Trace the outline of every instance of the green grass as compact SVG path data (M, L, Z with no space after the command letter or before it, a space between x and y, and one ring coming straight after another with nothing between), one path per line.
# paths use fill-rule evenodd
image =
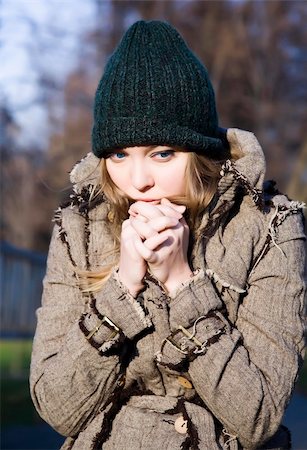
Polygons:
M1 375L5 377L9 376L21 376L24 372L29 373L29 368L31 355L32 345L32 340L0 340L0 359Z
M32 340L0 340L0 357L1 379L1 420L2 426L21 424L27 425L36 424L41 421L33 406L29 391L28 379L32 344ZM307 395L307 359L305 359L304 365L300 373L297 387L300 393Z
M32 345L32 340L0 340L0 358L1 380L1 422L2 426L13 425L30 425L39 423L41 420L35 410L30 396L28 379Z

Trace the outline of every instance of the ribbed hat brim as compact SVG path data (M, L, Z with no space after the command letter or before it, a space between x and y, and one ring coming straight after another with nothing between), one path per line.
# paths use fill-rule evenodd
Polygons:
M107 120L102 124L96 123L93 128L92 134L93 144L93 151L96 156L100 158L106 158L108 154L116 149L131 147L133 141L133 146L158 145L169 145L184 148L195 152L199 151L209 157L217 158L222 157L226 150L223 141L217 137L205 136L187 127L176 124L165 124L164 121L145 118L132 118L119 118Z

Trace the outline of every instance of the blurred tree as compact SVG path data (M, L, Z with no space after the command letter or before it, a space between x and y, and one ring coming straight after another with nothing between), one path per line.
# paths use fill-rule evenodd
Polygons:
M292 198L307 202L307 137L301 147L300 152L297 158L287 190L287 194ZM305 210L305 216L307 213L306 208Z
M70 75L67 80L64 90L65 104L65 112L64 119L61 130L53 135L51 139L47 155L48 167L48 171L45 176L46 181L53 191L57 192L55 207L57 203L66 199L70 191L68 173L76 162L84 156L90 151L90 134L92 118L91 113L92 99L93 93L89 92L90 84L86 74L80 69Z
M47 151L41 146L46 140L37 141L37 146L23 143L21 150L18 144L18 136L15 114L19 109L9 107L1 114L6 120L2 120L4 131L1 135L2 182L1 193L3 198L2 207L1 237L20 247L46 251L48 247L52 225L51 220L53 211L61 201L69 195L70 186L67 173L75 162L89 150L91 114L91 107L96 81L91 78L97 67L97 52L89 37L79 48L78 62L82 62L82 68L78 64L75 71L70 70L70 75L63 80L62 74L67 72L75 55L67 54L67 61L62 66L58 60L51 66L47 64L48 54L52 52L52 47L68 33L57 23L51 21L43 31L27 16L32 10L25 7L20 13L20 22L33 24L33 42L28 46L24 43L24 48L31 61L31 68L36 75L37 85L35 97L29 97L28 102L22 104L22 109L31 108L34 104L45 110L48 116L48 129L43 130L43 137L50 136ZM61 57L68 50L63 47Z
M268 177L277 178L282 190L287 187L302 142L305 136L307 88L305 79L307 61L306 36L307 3L298 1L278 1L274 2L256 1L237 2L219 1L191 1L182 3L180 20L177 25L191 46L207 66L215 87L221 125L234 126L254 131L262 144L268 161Z
M50 205L44 195L44 187L39 180L39 175L44 163L44 155L38 151L26 151L20 152L16 146L17 135L21 131L10 112L4 108L1 110L1 146L0 150L1 160L1 179L0 183L1 195L1 239L8 240L19 246L29 248L34 248L38 250L45 250L49 237L49 226L48 224L50 216L47 212Z

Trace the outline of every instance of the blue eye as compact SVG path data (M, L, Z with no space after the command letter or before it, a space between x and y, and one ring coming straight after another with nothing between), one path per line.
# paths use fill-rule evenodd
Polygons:
M164 151L164 152L159 153L162 158L166 158L173 152L168 151Z
M114 160L121 160L125 158L126 154L123 152L114 152L109 155L110 158Z
M170 150L165 150L160 152L154 153L153 157L156 157L157 159L164 160L168 160L172 157L175 152L176 151Z

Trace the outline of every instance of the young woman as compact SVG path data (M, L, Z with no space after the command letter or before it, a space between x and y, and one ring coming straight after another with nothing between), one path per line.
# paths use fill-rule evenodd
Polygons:
M40 415L60 433L68 437L62 449L173 449L213 449L290 448L289 431L280 423L293 390L303 353L304 239L301 210L303 205L278 193L272 183L264 183L265 161L260 145L252 133L235 129L222 130L218 126L213 90L206 70L173 28L166 23L139 21L129 29L109 61L96 93L92 140L93 152L75 166L71 174L74 192L68 205L57 210L49 254L42 306L37 312L38 322L33 348L31 375L32 398Z

